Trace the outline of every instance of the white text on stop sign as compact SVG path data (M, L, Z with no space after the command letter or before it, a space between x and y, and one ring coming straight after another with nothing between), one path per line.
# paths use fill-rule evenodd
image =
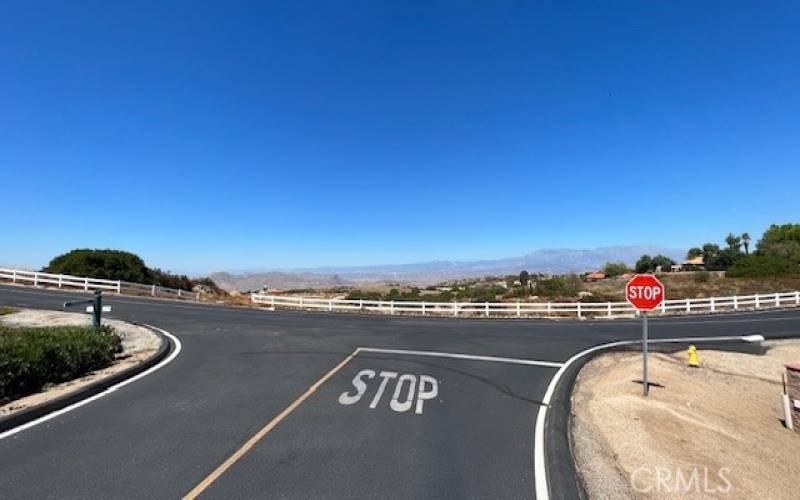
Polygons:
M628 299L633 300L642 299L650 301L655 300L659 300L662 292L661 287L637 285L639 286L630 286L628 289Z

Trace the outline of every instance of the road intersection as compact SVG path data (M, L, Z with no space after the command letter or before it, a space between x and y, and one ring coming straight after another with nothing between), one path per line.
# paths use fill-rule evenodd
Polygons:
M176 498L197 494L202 498L534 498L544 484L555 497L573 487L560 475L541 472L549 459L556 463L569 461L569 449L544 450L544 429L535 433L543 402L564 403L551 381L579 353L610 342L635 341L640 336L639 322L628 320L607 321L485 320L384 317L320 313L280 312L109 296L104 302L112 305L114 318L160 327L178 339L182 351L159 369L96 400L0 440L0 487L7 498ZM800 331L800 312L778 311L771 313L652 319L651 338L743 336L758 333L768 338L794 336ZM57 309L74 293L1 286L0 304ZM544 457L535 461L537 443Z

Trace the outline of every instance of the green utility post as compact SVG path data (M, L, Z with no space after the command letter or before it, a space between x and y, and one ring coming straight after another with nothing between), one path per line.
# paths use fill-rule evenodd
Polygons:
M99 331L101 326L102 299L102 292L99 290L95 290L94 294L93 303L93 324L95 331Z
M75 301L70 301L64 302L63 307L65 308L76 305L92 304L93 310L92 312L93 316L93 326L96 332L99 332L101 325L102 299L102 294L101 290L95 290L94 295L92 299Z

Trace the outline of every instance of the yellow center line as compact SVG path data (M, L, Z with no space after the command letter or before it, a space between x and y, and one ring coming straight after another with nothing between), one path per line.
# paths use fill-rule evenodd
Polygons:
M304 393L279 414L271 420L211 473L182 498L185 500L192 500L198 497L202 493L217 479L223 474L284 419L293 411L298 407L322 385L348 363L352 358L358 354L359 349L356 349L345 359L318 380Z

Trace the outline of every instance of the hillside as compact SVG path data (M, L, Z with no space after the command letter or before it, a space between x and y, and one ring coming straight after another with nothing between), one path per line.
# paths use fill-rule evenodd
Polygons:
M682 250L643 245L604 247L593 249L541 249L522 256L487 260L465 261L434 261L404 264L344 267L328 267L254 271L244 272L218 272L209 276L221 287L230 291L236 290L241 291L260 289L266 284L269 288L319 288L362 285L370 283L398 283L420 286L425 286L448 280L492 275L515 274L524 269L533 272L565 273L590 271L601 268L607 261L624 262L632 266L642 254L662 254L680 261L684 254Z

